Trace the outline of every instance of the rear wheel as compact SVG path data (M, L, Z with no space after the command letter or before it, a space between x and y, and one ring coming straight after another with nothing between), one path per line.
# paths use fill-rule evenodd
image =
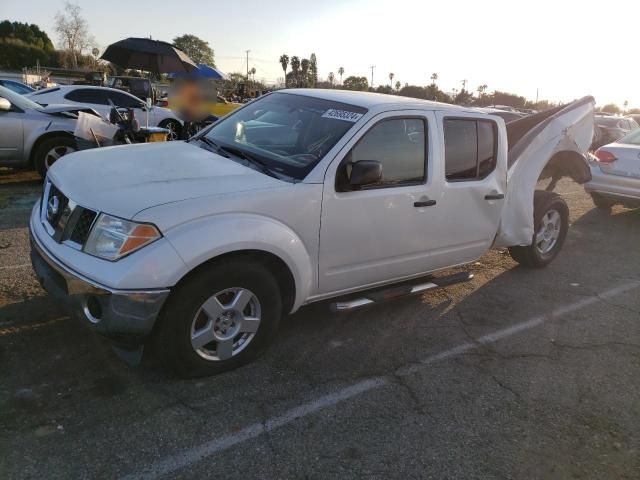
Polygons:
M43 178L46 177L47 171L57 160L63 156L76 151L77 147L75 140L73 138L65 136L61 136L48 139L44 141L39 145L34 153L34 166L36 170Z
M569 219L568 205L557 193L542 191L536 191L534 195L534 224L535 232L530 245L509 247L511 257L522 266L530 268L541 268L546 266L554 259L561 249L567 235Z
M594 204L597 208L606 212L610 212L614 204L614 202L601 195L597 193L591 193L592 201L593 199Z
M216 263L194 275L174 291L163 311L160 321L156 354L161 355L166 367L184 377L208 376L230 370L251 361L266 348L275 335L282 311L281 294L276 280L264 265L258 263L240 262L236 260Z

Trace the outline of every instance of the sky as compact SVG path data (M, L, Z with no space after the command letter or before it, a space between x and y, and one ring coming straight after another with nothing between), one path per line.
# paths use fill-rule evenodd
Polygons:
M389 82L389 72L395 73L394 82L425 85L433 72L438 73L440 88L447 92L461 88L461 80L467 80L467 88L473 90L485 83L489 90L509 91L535 100L537 91L540 99L566 101L592 94L599 105L612 102L640 108L640 62L636 51L640 0L606 2L590 0L478 1L463 0L434 2L426 0L278 0L274 1L192 0L168 1L78 0L79 5L100 48L128 36L147 36L167 41L185 33L194 34L209 42L214 50L217 66L227 72L246 71L246 50L250 50L249 68L256 67L256 77L273 83L284 76L278 60L281 54L304 58L315 52L321 78L343 66L346 75L366 76L371 82L371 65L375 66L373 73L374 86ZM0 18L39 24L57 44L53 27L55 13L64 7L64 0L30 0L26 2L0 0Z

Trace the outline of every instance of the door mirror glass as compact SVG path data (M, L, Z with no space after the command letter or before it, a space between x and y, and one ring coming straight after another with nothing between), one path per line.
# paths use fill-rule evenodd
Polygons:
M349 179L349 183L353 186L361 187L362 186L378 183L382 177L382 166L380 162L373 160L361 160L356 162L352 165L351 172Z
M12 106L11 102L8 100L4 98L0 97L0 111L10 111Z

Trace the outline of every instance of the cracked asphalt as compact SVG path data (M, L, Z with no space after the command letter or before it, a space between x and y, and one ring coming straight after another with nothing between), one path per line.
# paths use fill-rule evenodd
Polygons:
M640 479L640 211L616 207L611 216L598 212L580 186L564 181L558 188L570 205L572 224L563 252L549 268L533 271L518 268L505 251L492 251L467 268L476 275L472 282L344 314L331 314L326 303L311 305L284 320L277 341L261 360L230 373L211 378L186 381L173 378L151 366L131 369L116 356L108 344L71 318L41 290L29 266L27 219L42 186L32 173L0 171L0 479L142 478L309 479L341 478L506 479Z

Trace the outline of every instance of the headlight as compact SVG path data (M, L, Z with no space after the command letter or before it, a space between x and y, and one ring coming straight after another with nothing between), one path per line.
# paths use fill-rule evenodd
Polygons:
M107 260L115 261L124 256L137 250L161 237L160 233L156 227L150 224L143 224L130 221L108 215L103 213L98 218L92 228L84 247L85 252Z

